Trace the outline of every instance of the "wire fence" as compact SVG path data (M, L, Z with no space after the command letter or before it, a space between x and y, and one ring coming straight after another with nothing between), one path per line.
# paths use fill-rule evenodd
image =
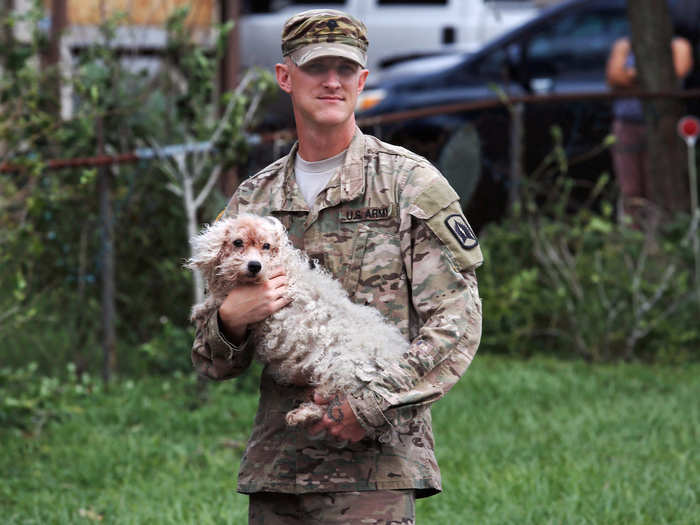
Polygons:
M358 117L357 123L360 127L376 129L380 126L435 116L462 113L520 105L530 105L595 101L604 101L611 102L617 98L660 99L664 98L689 99L700 99L700 89L652 92L637 90L622 93L604 92L576 92L560 94L534 94L496 97L475 101L461 102L382 114L368 117ZM60 159L47 159L44 164L44 170L55 170L86 167L94 167L118 164L128 164L175 154L207 151L213 147L208 141L199 143L170 145L159 149L143 148L134 151L111 155L100 155ZM274 145L288 143L296 138L296 131L292 129L282 129L275 132L246 134L248 146L268 146L277 149ZM0 173L18 172L23 169L20 165L10 162L0 163ZM522 122L517 122L517 118L511 122L511 136L513 136L513 128L522 128Z

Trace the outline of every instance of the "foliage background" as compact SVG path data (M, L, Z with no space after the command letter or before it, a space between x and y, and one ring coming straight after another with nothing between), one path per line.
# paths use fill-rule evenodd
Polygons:
M241 128L250 94L241 93L226 121L220 123L217 114L219 105L227 105L229 95L220 98L215 91L217 67L229 26L216 27L213 48L194 43L185 24L187 9L178 9L168 22L169 43L165 51L164 66L155 76L127 68L111 45L119 16L101 25L102 42L85 49L71 78L77 109L71 120L61 120L56 111L56 99L47 85L56 79L59 71L38 68L46 37L37 30L30 44L15 43L15 53L5 57L0 94L4 111L0 112L0 160L24 167L22 171L0 176L0 335L3 339L3 363L19 366L26 363L28 351L43 370L60 373L68 362L74 362L80 372L99 370L100 320L101 231L96 169L42 170L46 159L94 156L98 148L98 127L101 120L106 154L122 153L153 144L180 144L208 140L218 123L222 129L209 164L225 168L246 162L246 146ZM129 375L189 368L185 357L192 334L187 321L191 299L191 275L181 267L189 254L182 201L168 187L172 182L157 160L111 166L117 298L118 372ZM211 220L226 203L220 192L206 201L200 220ZM249 88L252 93L267 93L271 85L270 76L261 73ZM39 10L25 16L36 20Z
M188 254L183 205L167 185L173 182L158 161L113 167L113 202L116 253L118 362L116 379L108 386L96 378L101 364L100 285L101 240L96 169L43 170L46 159L95 155L98 146L97 120L102 119L106 153L118 153L153 144L178 144L210 138L222 102L212 88L225 27L217 27L214 47L203 48L191 42L181 10L170 20L166 67L153 77L126 68L109 44L118 20L108 20L102 27L103 42L83 52L72 81L78 110L70 120L59 119L51 86L59 72L37 68L47 39L38 29L30 43L6 46L0 54L0 161L23 166L21 171L0 174L0 435L4 453L0 462L0 507L7 523L66 523L92 521L123 523L240 523L245 514L244 498L233 494L233 477L256 408L257 367L238 380L203 390L192 375L189 354L193 333L187 320L191 299L191 276L181 267ZM519 203L511 215L479 232L486 263L478 272L484 311L484 334L478 357L465 381L435 409L438 453L445 477L446 494L419 504L419 517L431 523L456 523L468 508L475 523L698 523L698 384L696 380L700 345L700 316L689 235L697 235L687 216L678 215L652 237L617 220L614 188L606 174L587 188L575 188L555 129L552 152L522 186ZM242 166L247 156L240 123L252 93L243 93L225 126L210 166ZM200 212L201 223L211 220L226 203L222 194L214 193ZM270 79L261 75L252 92L269 91Z

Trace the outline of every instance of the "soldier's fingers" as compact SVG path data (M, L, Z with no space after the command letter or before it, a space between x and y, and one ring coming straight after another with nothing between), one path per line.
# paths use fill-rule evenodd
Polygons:
M319 394L315 392L313 394L313 399L315 404L320 405L326 405L329 403L329 399L325 398Z
M291 302L291 298L282 296L274 300L269 303L269 309L271 313L277 312L278 311Z
M328 426L328 433L332 436L336 438L343 432L343 427L337 424L334 423Z
M283 267L279 266L281 267L276 267L270 270L268 274L268 280L272 280L281 276L285 276L286 274Z
M267 300L271 301L275 301L284 298L290 298L287 292L287 287L282 287L274 289L270 290L267 290L263 295Z
M319 422L309 427L308 431L311 436L313 436L318 439L325 437L325 433L326 428L323 424Z
M346 433L345 438L354 443L360 441L365 437L366 433L363 429L356 429Z
M289 283L286 276L281 276L269 281L269 287L274 290L286 289Z

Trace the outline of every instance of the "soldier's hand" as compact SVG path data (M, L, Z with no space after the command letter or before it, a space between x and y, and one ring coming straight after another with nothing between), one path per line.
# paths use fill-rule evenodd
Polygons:
M273 314L292 301L287 295L288 278L281 268L270 273L267 280L258 283L244 284L233 289L221 305L218 313L226 335L234 344L239 344L243 341L248 325L262 320Z
M309 431L311 435L315 435L325 431L339 441L346 440L350 442L355 442L359 441L365 437L366 433L364 429L359 423L347 399L336 394L330 399L326 399L315 393L314 394L314 403L326 408L326 412L321 421L310 427Z

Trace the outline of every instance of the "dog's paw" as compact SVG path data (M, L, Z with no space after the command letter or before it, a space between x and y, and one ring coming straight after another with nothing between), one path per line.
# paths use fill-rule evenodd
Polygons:
M310 402L305 402L295 409L287 413L285 419L288 426L308 425L320 420L321 420L324 414L324 409L318 405Z

